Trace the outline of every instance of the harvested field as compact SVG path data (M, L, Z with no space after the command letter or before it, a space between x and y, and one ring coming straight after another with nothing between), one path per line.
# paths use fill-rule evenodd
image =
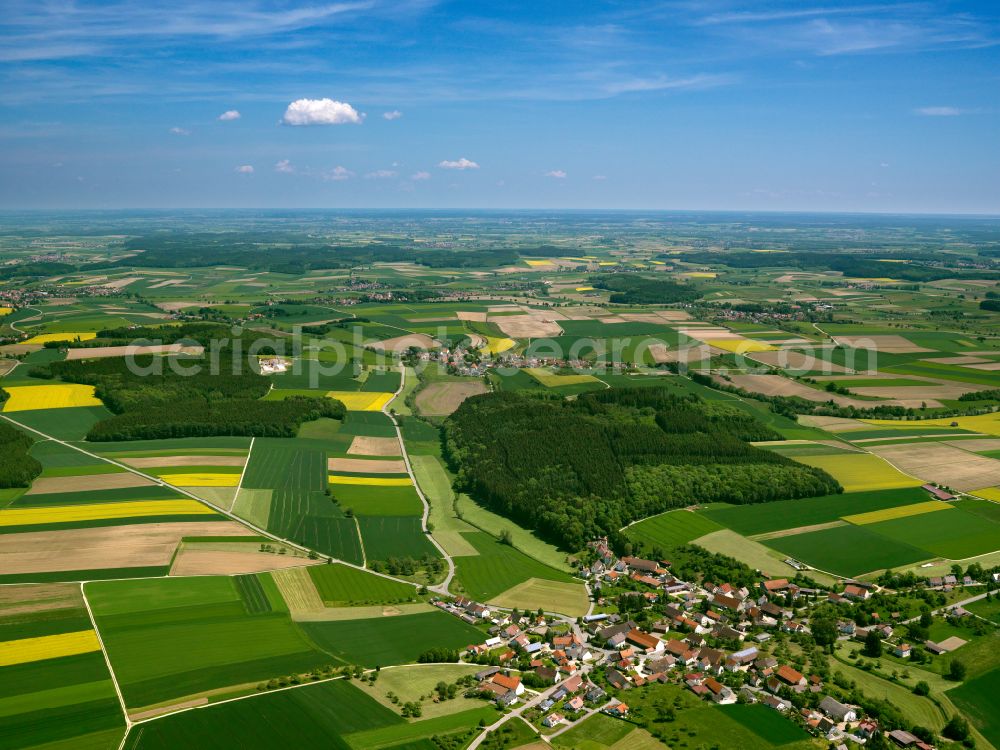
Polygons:
M126 458L120 458L120 462L136 468L149 468L195 466L231 466L242 467L246 461L246 456L202 455L175 455L173 456L161 456Z
M141 277L127 277L108 282L102 285L103 287L116 290L121 289L141 279Z
M485 384L480 380L469 380L465 381L441 381L431 383L419 391L415 400L416 405L420 413L429 416L446 416L452 414L466 398L487 392Z
M853 419L836 417L813 415L799 415L798 422L804 426L815 427L834 433L846 432L854 430L869 429L870 425L868 423Z
M78 608L83 605L79 586L71 583L52 583L50 584L32 584L5 586L0 586L0 616L12 616L36 612Z
M55 493L97 491L128 488L154 486L154 482L131 472L123 471L119 473L56 477L41 477L35 480L25 495L38 495Z
M78 407L85 406L103 406L102 402L94 395L94 386L75 384L52 384L37 386L10 386L4 388L10 397L3 405L2 412L7 413L21 411Z
M393 393L366 391L328 391L325 396L340 401L350 411L381 411L394 397Z
M669 349L665 344L651 344L649 347L650 354L656 363L678 362L689 363L700 362L710 357L713 353L711 347L704 345L673 349Z
M169 564L178 543L184 536L246 536L247 528L234 522L174 522L57 530L0 535L0 569L6 575L37 573L42 572L165 566Z
M901 335L870 335L868 336L834 336L836 343L856 348L861 348L891 353L911 353L932 352L936 350L918 346Z
M996 362L980 364L974 364L966 365L969 369L973 369L983 371L993 371L1000 370L1000 363Z
M322 563L322 560L310 560L306 558L255 551L230 551L210 550L182 547L175 558L169 574L173 576L198 575L237 575L284 569Z
M317 590L314 582L308 571L303 566L275 571L271 574L286 604L293 619L298 619L304 615L323 613L325 605Z
M195 355L202 354L204 350L202 346L185 346L178 344L168 345L130 346L115 346L84 348L73 348L68 350L66 360L77 360L112 357L158 354L174 354L179 353Z
M386 456L401 456L401 451L398 440L395 438L356 436L353 439L347 453L351 455Z
M744 389L748 391L768 396L796 396L810 401L825 402L832 400L840 406L853 406L857 408L869 408L873 402L849 398L813 388L780 375L772 374L749 375L741 374L731 374L729 383L718 376L713 376L721 384L730 384Z
M185 308L192 307L199 307L203 305L203 303L196 301L171 301L169 302L158 302L154 305L167 312L176 312Z
M499 317L493 321L504 334L512 338L538 338L553 337L561 335L563 331L551 314L526 314L524 315L514 315Z
M487 320L488 313L484 312L468 311L458 311L455 315L460 321L481 322L485 323Z
M960 448L964 450L975 452L1000 451L1000 438L977 438L976 439L949 441L945 439L944 444Z
M19 364L18 360L14 359L2 359L0 362L0 377L8 374Z
M822 359L822 349L815 352L786 349L775 351L753 352L751 358L762 363L783 369L802 372L813 371L820 371L830 373L842 373L847 372L845 367Z
M407 471L405 462L401 460L369 460L363 459L329 458L328 463L328 470L362 474L367 473L380 474L403 473Z
M861 396L896 399L901 401L928 402L935 401L957 399L965 393L985 390L987 386L950 381L929 382L922 386L874 386L852 387L849 382L844 384L854 393Z
M907 473L963 491L1000 484L1000 461L940 443L932 442L881 446L877 445L868 446L870 451L886 459Z
M947 357L923 359L922 361L926 362L949 365L964 365L983 364L991 362L991 360L973 356L954 356L952 357Z
M384 340L371 342L369 346L380 351L404 352L411 347L427 350L435 348L439 345L431 337L425 334L406 334L406 335Z
M928 513L954 509L953 506L938 500L926 501L928 502L901 506L852 515L844 516L843 520L852 524L861 525Z

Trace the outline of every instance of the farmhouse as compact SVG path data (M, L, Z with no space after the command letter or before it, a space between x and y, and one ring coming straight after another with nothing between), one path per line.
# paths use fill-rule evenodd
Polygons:
M872 593L866 588L854 584L850 584L845 587L843 594L847 598L855 600L865 601L869 599Z
M708 691L710 699L717 704L723 705L735 703L737 699L735 693L728 687L723 685L713 678L709 678L704 681L703 685Z
M782 665L776 670L775 674L777 678L786 684L791 686L806 685L806 679L800 672L786 665Z
M494 684L511 691L518 696L522 695L525 689L519 677L513 676L508 676L501 673L497 673L492 676L491 681Z
M829 696L825 696L820 702L818 706L820 710L832 719L839 723L856 721L858 717L856 710L852 707L844 704Z

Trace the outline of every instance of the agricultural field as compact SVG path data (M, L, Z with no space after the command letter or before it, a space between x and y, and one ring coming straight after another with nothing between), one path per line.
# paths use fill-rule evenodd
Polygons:
M989 742L996 746L1000 745L1000 667L995 669L966 682L959 686L948 691L947 695L962 711Z
M687 543L721 528L721 526L712 520L709 516L681 510L669 512L649 518L627 527L625 534L632 540L646 545L651 549L666 549Z

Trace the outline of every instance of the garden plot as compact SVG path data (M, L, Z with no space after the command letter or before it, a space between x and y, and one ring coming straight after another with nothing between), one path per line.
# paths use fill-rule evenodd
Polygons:
M957 447L936 442L893 445L869 445L868 449L908 473L961 491L965 491L1000 484L1000 461L963 450Z

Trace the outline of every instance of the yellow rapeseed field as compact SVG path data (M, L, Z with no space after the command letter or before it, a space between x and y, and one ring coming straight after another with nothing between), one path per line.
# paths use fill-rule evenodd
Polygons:
M92 652L100 650L100 644L94 629L0 642L0 667L32 662Z
M924 502L841 517L843 521L858 525L874 523L945 510L953 509L953 505L937 500Z
M552 266L553 264L551 260L525 260L526 264L532 267L539 267Z
M330 391L325 396L342 402L349 411L381 411L383 407L391 401L394 395L393 393L377 392L366 392Z
M484 349L491 355L502 353L514 347L516 343L513 339L502 337L492 337L486 336L487 343Z
M974 495L981 498L997 502L1000 502L1000 487L987 487L971 491L970 494Z
M704 343L730 352L743 354L752 352L771 351L777 350L778 348L766 342L747 339L715 339L707 338L703 340Z
M13 308L9 307L0 307L0 317L8 315L12 313L13 312Z
M795 460L825 470L840 482L846 492L892 489L919 486L923 483L900 472L887 462L872 454L859 453L855 454L821 455L796 457Z
M889 426L898 428L909 427L955 427L959 429L991 435L1000 435L1000 412L979 415L953 417L934 419L925 419L917 421L883 420L862 420L869 424Z
M96 332L64 332L60 333L39 334L20 343L25 344L44 344L50 342L65 342L77 340L84 341L96 338Z
M221 473L199 472L197 473L185 473L163 474L158 478L169 484L180 487L237 487L241 475L234 473Z
M594 291L594 287L592 286L583 286L579 287L576 287L575 290L577 292L581 292Z
M10 396L3 406L3 412L10 412L45 409L67 408L89 406L101 406L102 402L94 396L95 387L81 384L52 384L36 386L10 386L4 388Z
M213 510L195 500L187 499L171 500L132 501L104 503L81 504L65 506L9 508L0 511L0 527L68 523L108 519L182 515L203 515L214 514Z
M688 272L681 275L688 278L703 279L713 279L717 278L718 274L714 272Z
M396 486L410 486L411 482L408 476L398 477L351 476L329 474L329 480L330 484L351 485Z

